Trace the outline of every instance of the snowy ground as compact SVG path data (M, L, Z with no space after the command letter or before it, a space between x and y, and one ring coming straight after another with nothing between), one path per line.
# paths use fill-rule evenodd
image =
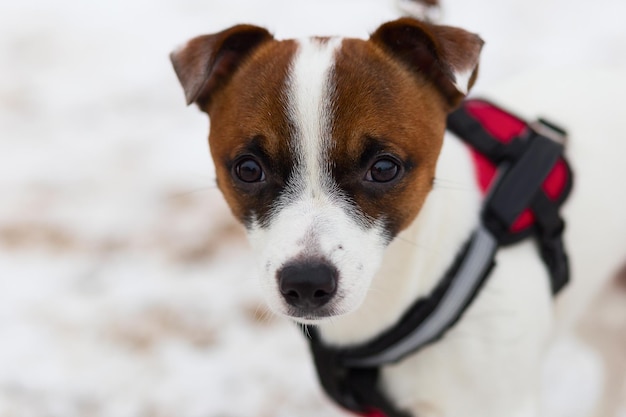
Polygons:
M215 185L205 142L208 122L195 108L187 108L167 57L172 48L189 37L245 21L268 25L277 35L346 33L363 35L394 14L374 14L367 5L387 0L162 0L112 0L105 2L24 0L0 4L0 417L196 417L342 416L319 392L304 342L292 325L267 315L256 286L254 268L240 227L232 222ZM555 0L468 1L446 0L446 22L478 31L487 42L479 87L534 67L612 66L626 69L626 2L603 0L589 3ZM547 379L558 380L563 369L578 369L587 385L561 383L552 395L554 407L584 409L599 388L595 358L572 343L561 346ZM626 327L612 309L586 328L598 340L597 328L626 331ZM335 2L340 7L338 25L328 20L322 11ZM612 356L624 367L624 356L619 349ZM626 394L620 386L612 387L617 396Z

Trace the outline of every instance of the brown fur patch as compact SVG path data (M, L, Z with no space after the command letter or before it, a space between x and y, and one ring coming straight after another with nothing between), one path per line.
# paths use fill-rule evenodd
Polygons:
M269 210L291 173L289 142L294 133L287 116L287 100L285 90L285 85L291 60L296 50L296 44L292 41L269 41L259 47L254 53L236 72L229 83L217 93L209 106L203 108L211 117L211 128L209 138L210 149L216 166L218 186L223 193L234 215L246 224L254 213L262 222L269 214ZM239 156L244 154L255 154L259 159L266 174L266 182L262 187L238 183L232 176L233 166Z
M371 36L371 40L387 52L406 65L408 69L415 73L426 77L434 84L447 99L449 104L453 107L459 104L465 93L473 84L476 78L479 56L484 42L476 35L459 28L431 24L411 18L403 18L384 24ZM456 79L456 75L466 72L471 72L468 84L458 86L465 91L459 91L454 83L463 81Z
M335 119L332 126L333 145L331 156L334 166L333 173L339 185L356 203L367 216L373 219L385 218L387 228L392 236L409 225L416 216L432 186L437 158L440 150L444 133L447 107L442 96L431 83L415 75L373 43L354 39L347 39L338 53L334 71L335 93L333 100ZM372 164L372 153L386 153L394 155L402 162L404 173L399 181L388 184L369 184L362 180Z

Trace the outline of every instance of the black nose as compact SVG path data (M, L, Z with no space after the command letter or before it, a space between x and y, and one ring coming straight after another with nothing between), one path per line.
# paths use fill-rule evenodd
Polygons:
M303 309L313 309L321 307L325 304L332 298L336 291L338 273L335 267L327 262L318 260L308 260L288 263L280 269L277 273L278 282L281 293L289 305Z

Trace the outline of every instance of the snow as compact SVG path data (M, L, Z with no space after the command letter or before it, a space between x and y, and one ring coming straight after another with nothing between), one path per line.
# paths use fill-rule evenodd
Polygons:
M146 416L153 417L344 416L324 398L316 382L304 341L293 325L266 312L255 277L255 267L240 226L236 225L215 186L206 141L208 120L195 109L187 107L167 56L175 46L198 34L214 32L241 21L267 25L278 36L337 33L364 36L384 20L394 18L394 8L379 5L383 0L187 0L179 1L113 0L105 2L24 0L0 3L0 316L0 417ZM501 2L445 0L444 20L477 32L486 40L479 87L536 67L560 68L608 66L626 69L626 3L608 0L585 3L558 0ZM558 357L547 378L565 390L553 389L554 407L563 408L564 397L578 409L588 408L600 386L597 357L570 341L556 350ZM578 362L587 385L558 384L558 373Z

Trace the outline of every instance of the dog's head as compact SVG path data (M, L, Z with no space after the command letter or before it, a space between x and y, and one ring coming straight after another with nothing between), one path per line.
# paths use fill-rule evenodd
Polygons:
M381 25L368 40L329 38L278 41L264 28L246 25L236 26L219 33L195 38L170 55L189 104L196 102L211 118L209 142L217 173L217 182L233 212L245 226L260 263L262 284L273 310L307 324L356 310L363 300L388 243L414 220L432 187L438 154L442 143L447 113L460 102L475 80L482 41L479 37L460 29L405 18Z

